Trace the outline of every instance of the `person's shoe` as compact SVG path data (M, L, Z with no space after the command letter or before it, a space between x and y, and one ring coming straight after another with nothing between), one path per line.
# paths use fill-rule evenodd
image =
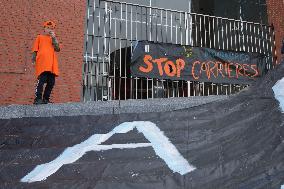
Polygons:
M49 104L53 102L49 101L51 100L43 99L43 103L45 104Z
M38 98L35 99L33 104L35 105L44 104L43 100Z

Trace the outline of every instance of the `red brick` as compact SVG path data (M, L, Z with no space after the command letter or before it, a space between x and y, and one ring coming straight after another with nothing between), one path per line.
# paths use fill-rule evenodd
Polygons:
M59 66L61 75L56 80L56 85L51 98L55 102L70 102L80 101L81 97L82 64L82 60L84 36L85 10L86 6L85 1L81 1L73 0L65 1L45 0L47 1L35 0L31 1L25 0L15 0L8 3L6 0L0 0L1 8L2 23L0 27L1 38L0 39L1 48L0 53L0 104L4 105L11 104L31 104L33 100L36 81L34 73L34 69L31 63L31 47L37 34L43 32L42 23L47 20L54 20L57 24L56 32L59 40L62 45L62 50L58 55L60 66ZM68 90L70 83L77 90Z
M282 0L267 0L268 14L269 20L269 24L274 26L275 36L276 49L278 62L279 64L281 57L280 51L282 43L281 45L282 40L284 37L284 1Z

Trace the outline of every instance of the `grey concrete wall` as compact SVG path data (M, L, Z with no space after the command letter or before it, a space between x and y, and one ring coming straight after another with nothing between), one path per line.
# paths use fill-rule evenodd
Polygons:
M224 100L228 98L228 96L201 96L199 97L178 98L160 99L137 100L117 101L92 101L85 103L72 103L58 104L36 105L32 106L28 105L13 105L0 107L0 119L22 118L25 117L45 117L68 116L91 115L101 115L110 114L131 113L154 112L170 111L188 108L210 103L216 101Z

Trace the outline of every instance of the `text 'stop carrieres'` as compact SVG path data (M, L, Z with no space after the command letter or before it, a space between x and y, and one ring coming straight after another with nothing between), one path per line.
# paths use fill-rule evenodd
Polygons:
M265 62L265 57L263 54L243 52L229 51L219 50L202 47L194 47L170 44L141 41L136 46L132 55L131 62L131 75L134 77L139 77L163 79L196 81L205 82L224 83L245 84L249 84L257 78L267 72Z

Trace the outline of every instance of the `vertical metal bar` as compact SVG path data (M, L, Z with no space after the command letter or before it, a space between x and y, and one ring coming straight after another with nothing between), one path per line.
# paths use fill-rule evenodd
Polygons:
M163 35L163 10L160 10L160 29L161 37L161 41L158 39L156 40L160 42L164 42L163 38L164 40Z
M222 27L222 49L224 50L225 49L225 45L224 34L224 29L225 31L223 23L223 19L221 17Z
M193 46L193 35L192 37L193 33L193 29L192 16L191 11L190 13L186 13L186 14L188 18L188 31L187 29L188 33L189 43L187 44Z
M265 45L264 42L265 44L264 37L264 25L262 25L261 28L261 39L260 37L261 41L261 50L262 48L261 53L262 53L266 55L265 49Z
M253 29L254 43L253 41L254 52L257 52L257 43L256 39L257 41L256 36L256 25L253 25Z
M244 44L242 43L243 35L243 26L242 21L238 22L239 24L239 41L240 51L244 51Z
M133 6L131 6L130 9L130 41L131 55L132 57L133 51ZM133 97L133 78L131 74L130 76L130 99L134 98Z
M256 30L255 33L256 33L255 36L255 42L256 52L260 52L260 48L259 33L259 25L254 26L258 28L254 29Z
M152 10L151 5L149 9L150 14L149 14L150 28L150 41L152 41L152 37L153 33L152 31L153 27L152 22ZM153 100L154 96L154 81L152 78L150 79L152 84L151 87L152 85L152 92L151 90L152 98Z
M84 85L85 83L84 92L84 98L83 96L84 102L90 100L91 100L90 97L89 93L90 91L89 87L90 87L88 80L89 76L89 69L88 69L91 62L90 60L92 60L88 54L88 50L89 43L93 43L92 42L94 36L92 35L90 42L89 40L90 35L89 32L89 26L91 21L90 16L90 1L88 1L87 14L87 26L86 43L85 49L86 53L85 54L86 58L85 67L84 65L85 70ZM88 94L89 96L86 95Z
M128 7L126 3L125 6L125 24L126 34L125 41L125 45L124 49L125 47L124 63L124 95L125 99L124 97L125 101L127 98L127 78L128 80L127 73L127 53L129 53L127 49L128 43L128 26L127 28L128 22Z
M196 81L193 81L193 96L196 96Z
M256 52L254 50L255 46L254 41L254 25L252 24L250 24L250 35L251 41L250 39L251 45L251 52Z
M164 42L163 31L163 10L160 10L160 18L161 16L160 20L160 24L162 25L160 25L161 35L162 40L160 41ZM164 87L165 89L165 85L164 80L161 80L163 88ZM164 92L163 94L163 98L165 96Z
M205 84L206 83L202 82L202 96L205 96Z
M160 41L157 39L159 39L158 34L158 9L155 9L155 19L156 17L155 21L156 25L155 26L155 32L156 30L155 35L155 42L156 42Z
M226 42L226 48L224 49L228 50L229 49L229 45L227 44L229 44L228 31L228 25L227 27L228 23L228 20L225 20L225 28Z
M104 32L103 36L104 40L103 49L103 69L102 71L104 77L105 71L105 63L106 47L106 30L107 18L108 6L106 0L105 3L105 8L104 19L103 32Z
M178 22L177 24L176 12L175 15L175 36L176 34L175 40L175 44L178 44L177 40L178 42L178 33L177 35L178 29L178 24L177 26Z
M211 30L211 17L208 16L208 27L209 41L209 48L212 48L212 43Z
M99 91L100 87L101 87L99 82L100 76L100 39L101 25L101 2L99 1L98 9L99 13L98 18L98 34L97 39L98 47L97 45L98 51L96 57L97 61L95 67L95 75L96 79L95 89L96 92L94 93L95 95L95 100L102 99L100 98L99 97ZM93 48L95 44L93 40L92 51L92 55L93 53ZM92 78L91 81L91 86L93 85L92 82ZM91 77L93 74L91 70L91 72ZM93 68L90 69L93 70Z
M250 30L249 23L246 22L246 37L247 45L246 43L247 52L251 52L250 49L250 41L249 43L250 39Z
M149 18L150 26L149 33L150 31L150 36L149 40L152 41L152 8L150 5L149 12Z
M203 15L203 21L204 35L204 46L207 47L207 34L206 21L206 16Z
M145 7L146 13L145 14L145 18L146 28L145 26L146 30L146 40L149 41L149 37L147 36L149 36L148 31L148 9L149 8Z
M126 32L125 37L125 39L128 39L128 29L127 25L128 21L128 7L126 3L125 6L125 27L126 31L124 32Z
M218 49L222 48L220 46L220 35L219 22L219 18L217 18L217 35Z
M189 37L189 28L190 26L188 16L191 14L187 13L184 13L184 18L185 24L184 22L185 26L185 45L189 45L189 40L190 42Z
M214 94L215 96L214 91L214 83L211 83L211 90L212 94Z
M237 51L238 50L237 39L237 30L236 21L234 21L234 50Z
M98 28L97 45L98 51L96 56L97 58L96 67L95 65L96 71L95 69L96 81L96 99L94 100L102 99L100 98L99 97L99 90L101 86L100 85L99 80L101 76L100 73L100 67L101 69L100 64L101 64L100 59L100 44L101 46L100 42L101 28L101 1L99 1L99 7L98 12L99 10L98 21ZM92 72L91 75L93 75ZM92 83L92 80L91 81Z
M249 31L250 29L250 49L251 51L249 52L254 52L253 45L253 41L252 28L252 24L249 24L250 28Z
M166 26L165 24L166 28L166 43L168 43L168 17L167 13L168 14L166 9Z
M141 6L140 12L141 10L140 19L140 39L143 39L143 27L144 29L143 24L143 7ZM143 91L144 93L143 84L143 79L142 78L138 78L140 79L140 88L141 86L140 92L141 90L140 96L142 100L143 97Z
M179 81L176 81L176 87L177 93L177 97L180 97L179 86Z
M237 26L236 29L236 50L239 51L241 50L240 41L240 29L239 22L237 21L235 21Z
M216 94L219 95L219 85L217 83L216 88Z
M232 27L232 23L233 22L229 21L229 28L230 34L229 32L230 38L230 46L229 44L230 48L228 49L233 50L233 38L232 40L233 37L232 32L233 34Z
M121 84L122 80L121 82L122 78L121 78L122 76L122 52L121 39L122 33L121 29L122 31L122 27L123 11L123 6L121 2L120 4L120 13L119 28L120 26L119 31L119 100L121 100Z
M213 25L212 23L213 27L212 29L213 33L213 39L214 37L213 42L213 48L216 48L217 47L216 42L216 38L215 25L215 19L217 18L213 17Z
M246 45L245 45L247 53L248 52L250 52L249 49L250 49L249 46L249 33L248 24L246 21Z
M182 15L180 11L179 16L180 14L179 21L180 19L179 26L180 40L180 44L185 44L183 42L183 38L182 25ZM185 26L185 25L184 24L184 26Z
M103 19L103 42L102 57L101 56L102 60L102 64L101 81L101 100L103 100L104 96L105 82L104 84L105 78L105 69L106 65L105 61L106 51L106 45L107 47L106 40L106 32L107 16L107 10L108 8L107 3L105 0L104 6L105 12L104 10Z
M245 49L247 49L247 45L245 43L245 35L244 24L242 20L242 46L244 51L248 51Z
M198 31L198 27L197 23L198 25L197 16L195 13L195 46L199 46L201 44L198 44L198 37L199 35Z
M210 89L208 81L207 83L207 96L211 95L210 94Z
M238 42L237 45L238 43L237 48L238 46L237 50L240 51L242 50L241 43L241 35L240 22L237 22L238 27L236 28L238 28L237 32L238 36L237 40L238 38Z
M117 12L117 6L115 3L115 12L114 27L114 55L113 70L113 93L114 99L117 99L116 86L117 88L116 84L118 77L117 79L116 72L116 64L117 64L116 60L117 52L116 54L117 50L117 17L118 19Z
M191 96L191 95L190 91L191 87L190 85L191 81L187 81L187 97Z
M174 13L171 12L171 22L170 29L171 27L170 32L171 30L171 35L170 40L171 38L171 43L173 43L173 15L172 14Z
M138 41L137 37L138 39L138 12L137 8L139 7L135 6L135 45ZM138 78L136 77L134 78L135 82L135 99L138 99Z
M86 102L86 98L87 82L87 76L88 72L87 74L88 57L88 47L89 37L89 33L88 29L89 27L90 11L90 7L89 9L90 4L90 0L88 0L87 3L87 16L86 27L87 27L86 31L86 35L85 52L85 61L82 68L83 72L83 79L82 77L83 81L83 102Z
M139 41L138 40L138 12L137 8L138 8L136 5L135 12L135 42Z
M200 34L199 32L200 40L200 46L203 47L203 38L202 40L203 36L202 38L202 31L203 33L202 28L202 19L200 15L199 20L199 24Z
M108 91L107 89L108 93L107 95L109 100L113 99L111 97L111 80L109 76L110 75L111 57L110 58L111 50L111 42L112 38L111 34L112 26L111 27L112 19L112 15L111 17L112 11L112 4L111 2L109 8L110 6L110 8L108 16L109 20L109 34L108 38L109 36L108 49L108 72L107 70L108 74L108 87L107 85Z

